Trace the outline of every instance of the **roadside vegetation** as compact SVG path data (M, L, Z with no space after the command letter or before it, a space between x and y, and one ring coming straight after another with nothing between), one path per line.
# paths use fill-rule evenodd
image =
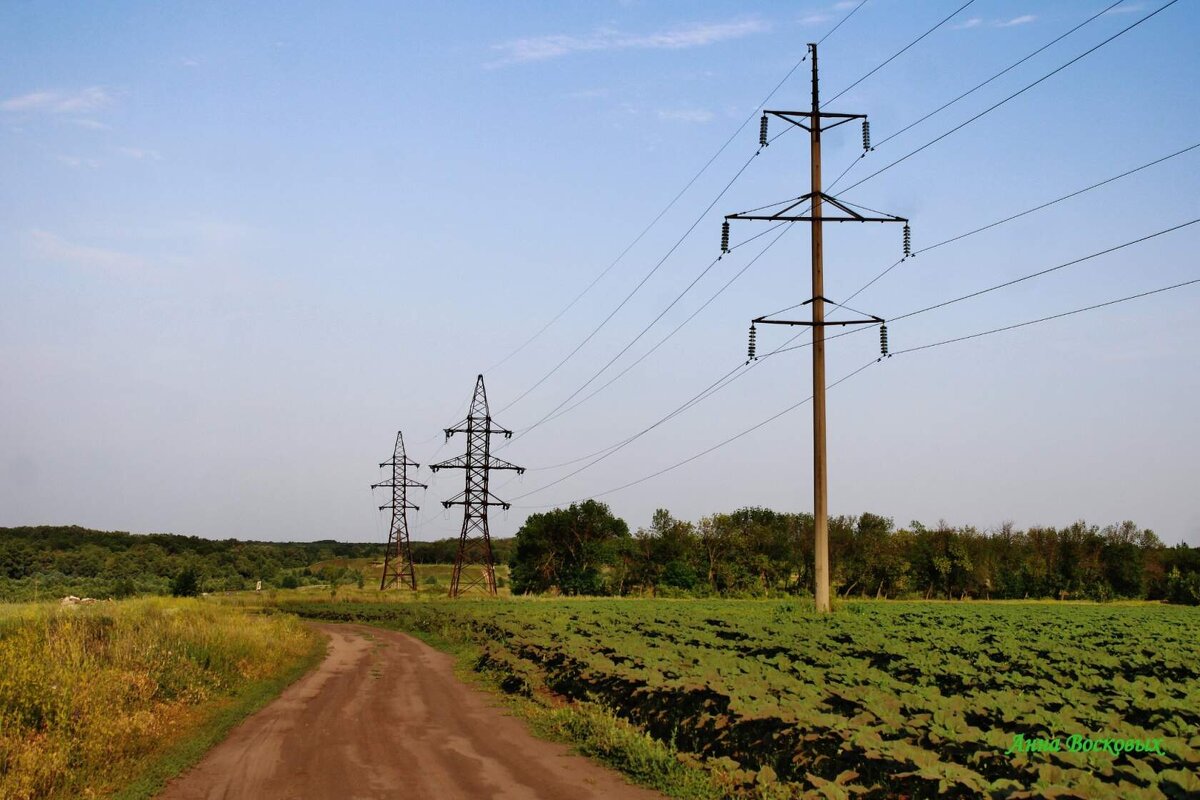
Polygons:
M800 601L518 599L392 603L288 603L284 608L314 619L362 622L411 632L463 656L474 670L517 699L536 728L572 742L647 784L679 796L822 797L1165 798L1200 797L1200 646L1195 634L1200 621L1197 609L1139 603L925 602L851 601L827 617ZM1145 751L1071 750L1070 738L1144 743ZM1056 741L1058 751L1011 751L1016 741Z
M33 604L0 606L0 796L9 800L41 798L151 797L169 777L188 766L246 715L267 702L325 652L322 640L292 615L264 615L199 600L143 599L85 605Z

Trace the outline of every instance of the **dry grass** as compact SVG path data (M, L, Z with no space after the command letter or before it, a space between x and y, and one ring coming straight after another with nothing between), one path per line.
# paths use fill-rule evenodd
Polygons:
M235 607L196 600L143 599L64 608L51 605L0 606L0 798L105 797L138 777L154 759L198 729L241 692L286 673L313 653L317 636L290 615L254 615Z

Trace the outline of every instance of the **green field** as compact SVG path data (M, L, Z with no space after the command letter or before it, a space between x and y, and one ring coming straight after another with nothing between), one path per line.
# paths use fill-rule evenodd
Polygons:
M1200 610L1154 605L1015 603L856 603L821 618L800 602L596 600L501 600L476 602L288 604L289 609L312 618L361 621L417 632L475 648L477 669L500 674L507 690L530 695L552 693L585 704L600 704L674 748L699 768L735 774L744 788L761 796L896 797L1197 797L1200 788ZM1011 750L1017 739L1056 750Z

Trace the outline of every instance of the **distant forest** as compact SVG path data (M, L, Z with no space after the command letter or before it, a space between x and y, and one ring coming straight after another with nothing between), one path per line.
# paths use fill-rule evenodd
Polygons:
M343 543L331 540L285 543L211 539L163 533L145 534L97 531L75 526L0 527L0 600L16 601L65 596L71 594L101 598L171 593L173 585L185 572L196 577L196 590L208 592L251 589L262 579L264 588L301 586L337 580L350 583L358 578L354 571L336 563L339 559L383 559L384 543ZM416 563L453 563L457 541L453 540L412 543ZM507 560L514 540L496 538L492 543L498 560Z
M1200 548L1165 546L1154 533L1128 521L1103 528L1080 521L1064 528L1034 527L1021 531L1008 524L992 531L939 524L930 528L916 521L898 529L892 519L868 513L830 518L829 538L833 588L842 597L981 599L1147 599L1200 604ZM657 510L650 525L631 534L625 522L613 516L603 503L589 502L530 516L517 534L511 572L513 593L618 594L757 596L812 593L813 523L812 515L780 513L765 508L747 508L703 518L697 523L676 519L667 510Z
M1062 528L1036 526L1021 531L1008 524L994 530L913 523L898 528L890 518L866 513L830 519L830 544L833 586L840 597L1020 599L1148 599L1200 605L1200 548L1164 545L1154 533L1129 522L1101 527L1080 521ZM589 502L530 516L514 538L492 540L497 563L510 564L513 593L757 597L812 593L812 516L750 507L693 522L676 519L666 509L656 512L649 526L632 531L602 503ZM0 600L46 599L71 594L101 598L170 593L180 582L205 592L252 589L260 579L265 588L287 588L335 581L373 580L345 564L347 559L382 560L383 543L344 543L330 540L286 543L206 539L192 536L94 531L77 526L0 527ZM457 541L412 542L416 564L453 563Z

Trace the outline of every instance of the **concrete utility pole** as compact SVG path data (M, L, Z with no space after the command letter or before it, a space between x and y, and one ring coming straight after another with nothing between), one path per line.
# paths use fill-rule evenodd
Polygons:
M832 197L822 191L821 132L857 119L862 119L864 151L869 151L869 125L865 115L820 112L817 44L808 44L812 64L811 111L763 111L759 147L767 147L768 116L774 116L810 132L810 193L777 205L783 207L773 213L746 212L727 215L722 232L722 250L729 253L729 220L759 220L775 222L809 222L811 226L811 298L800 305L812 304L811 320L789 320L771 319L773 314L755 318L751 323L749 357L755 359L755 323L812 326L813 338L812 384L813 428L814 595L817 611L830 611L830 572L828 538L828 481L827 458L825 346L824 328L829 325L883 324L884 320L870 314L867 318L830 321L825 320L825 302L840 305L824 296L823 250L822 222L897 222L905 224L905 254L908 255L908 220L899 216L881 214ZM826 202L834 208L834 216L826 216L823 209ZM791 213L806 203L810 206L798 214ZM855 208L870 213L865 215Z
M821 135L817 44L810 44L810 55L812 66L812 100L810 138L811 166L811 268L813 357L812 364L813 403L814 509L814 595L817 612L830 611L830 575L828 541L828 493L827 470L825 350L823 280L823 242L821 190Z

